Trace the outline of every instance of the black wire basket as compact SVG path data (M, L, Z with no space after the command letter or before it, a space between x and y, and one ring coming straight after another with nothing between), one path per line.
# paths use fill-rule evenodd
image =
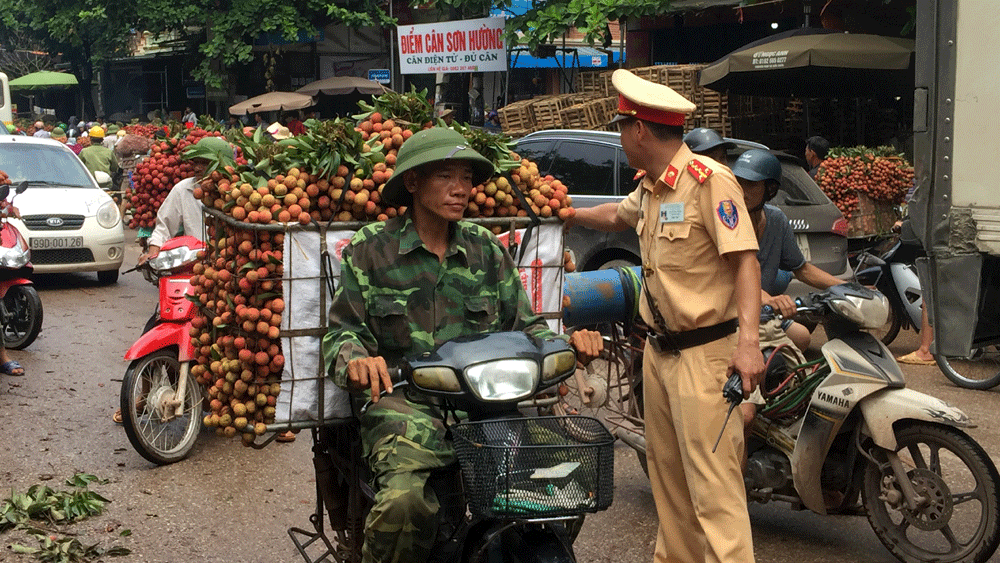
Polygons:
M470 511L475 515L488 518L503 517L526 518L565 516L603 510L610 506L613 496L613 437L598 419L580 416L518 418L461 423L452 427L456 454L460 462Z

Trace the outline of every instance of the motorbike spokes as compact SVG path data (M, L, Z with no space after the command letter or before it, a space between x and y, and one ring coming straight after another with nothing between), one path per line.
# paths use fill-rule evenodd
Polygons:
M869 521L883 544L901 561L984 562L990 557L1000 542L1000 501L997 470L983 450L965 434L955 429L924 423L915 423L901 429L896 435L900 448L897 453L907 483L901 483L900 478L888 463L870 464L865 472L864 501ZM912 489L914 500L912 506L907 496L907 489ZM875 454L881 461L889 459L887 453Z
M133 362L127 371L122 390L122 409L124 426L130 441L137 451L147 459L159 464L172 463L185 457L195 442L201 423L200 411L201 397L200 389L189 373L184 397L177 397L178 385L182 371L175 352L162 350ZM176 411L177 402L183 403L183 410L179 416Z

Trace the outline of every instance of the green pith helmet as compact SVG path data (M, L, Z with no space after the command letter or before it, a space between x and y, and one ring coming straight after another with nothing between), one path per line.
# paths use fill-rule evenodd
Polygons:
M191 160L199 158L209 160L217 160L222 166L235 164L233 148L224 138L212 136L206 136L193 145L186 148L182 155L182 159L187 160Z
M471 148L464 136L451 128L436 127L417 132L401 146L397 155L396 166L392 176L385 184L382 194L383 199L392 205L407 206L412 205L412 195L404 186L403 177L406 172L429 163L452 160L467 160L473 168L473 186L487 181L493 174L495 169L493 163Z

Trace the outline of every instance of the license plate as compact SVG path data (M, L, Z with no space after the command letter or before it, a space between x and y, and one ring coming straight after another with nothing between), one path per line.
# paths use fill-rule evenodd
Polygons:
M808 239L808 235L804 234L795 234L796 242L804 258L807 262L811 262L811 256Z
M59 249L83 248L83 236L76 237L31 238L30 237L29 244L30 248L34 250Z

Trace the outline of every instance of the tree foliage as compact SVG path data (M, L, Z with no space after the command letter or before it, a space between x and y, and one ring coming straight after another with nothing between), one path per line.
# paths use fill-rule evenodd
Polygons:
M391 22L379 5L369 0L338 2L319 0L300 0L292 2L285 0L195 0L180 2L173 0L138 0L140 17L137 27L154 33L167 32L179 32L183 34L205 34L197 48L200 59L194 71L195 77L204 80L208 85L220 86L225 78L225 68L250 62L253 58L253 43L262 34L277 35L288 41L294 41L301 35L310 35L327 24L342 23L353 26L387 24Z
M136 20L136 3L127 1L115 0L0 0L0 35L5 43L10 38L19 37L26 38L39 45L52 56L61 56L62 60L69 63L72 72L86 91L93 79L95 66L126 53L133 24ZM89 115L94 115L93 103L89 96L84 97Z

